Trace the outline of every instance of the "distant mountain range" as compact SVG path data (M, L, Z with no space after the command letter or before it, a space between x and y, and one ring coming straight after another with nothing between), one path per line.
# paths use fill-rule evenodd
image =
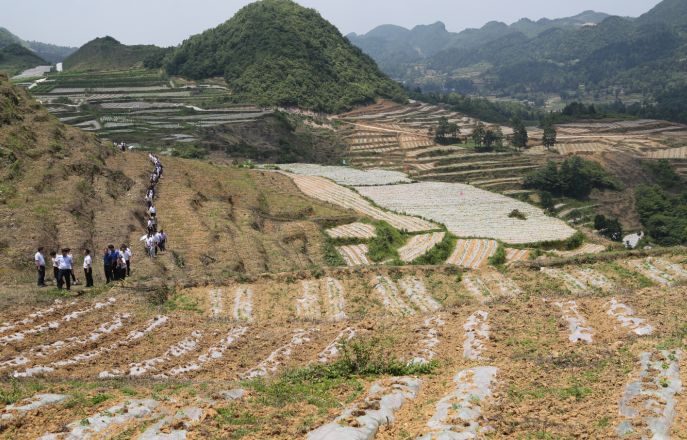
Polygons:
M569 18L533 21L524 19L510 25L493 21L480 29L470 29L457 33L448 32L442 22L427 26L418 26L410 30L395 26L381 26L362 36L351 34L347 38L376 60L385 72L409 86L421 86L423 90L452 91L509 96L531 97L541 93L575 93L582 88L587 92L614 94L640 93L648 97L655 98L676 87L687 86L687 0L665 0L650 11L636 19L617 17L590 11Z
M382 25L363 35L351 34L347 35L348 39L377 61L383 69L389 73L398 75L403 64L416 63L449 49L476 49L498 39L509 35L524 36L533 38L550 29L557 28L571 28L576 29L584 26L597 24L608 18L608 14L591 11L586 11L573 17L552 20L544 18L537 22L524 18L510 25L495 21L490 22L479 29L467 29L457 33L447 31L444 22L439 22L429 25L419 25L410 30L399 26L391 25Z

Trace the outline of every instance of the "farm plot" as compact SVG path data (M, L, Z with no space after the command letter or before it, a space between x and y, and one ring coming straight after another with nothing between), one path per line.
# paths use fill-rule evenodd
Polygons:
M578 310L578 305L576 301L567 301L565 302L556 302L555 305L562 313L562 317L568 324L568 338L570 342L575 343L583 341L590 345L593 341L594 329L586 323L587 321Z
M446 323L444 320L437 316L424 319L422 331L426 331L424 338L420 342L421 347L418 353L410 361L411 364L426 364L432 361L436 356L435 348L439 345L440 330Z
M344 260L349 267L362 266L369 265L370 263L369 259L367 258L368 248L364 243L359 245L350 245L337 247L337 250Z
M556 145L555 149L559 154L564 155L572 155L582 153L598 153L611 150L610 144L602 143L571 143L569 144L562 144Z
M471 240L459 239L453 252L446 262L446 264L454 265L470 269L477 269L487 265L488 259L495 254L498 244L495 240Z
M319 320L324 318L330 321L339 321L347 319L345 311L345 291L340 281L331 277L326 277L320 280L306 280L301 282L301 294L296 300L296 314L298 318L309 320Z
M403 173L395 171L379 170L367 170L363 171L354 168L337 166L324 166L313 164L288 164L279 166L280 168L293 173L306 176L317 176L326 178L332 180L338 184L350 186L364 186L387 185L401 183L409 183L410 181L407 176Z
M371 199L378 205L396 212L403 212L432 220L446 225L449 231L460 237L478 237L491 238L513 244L521 244L564 240L574 235L575 231L562 221L546 216L543 211L529 204L467 185L454 183L424 182L412 184L375 187L356 187L359 193ZM508 217L516 209L525 215L526 220Z
M333 238L346 238L369 239L374 238L376 234L375 228L373 225L357 222L348 225L344 225L326 230L327 235Z
M326 424L307 434L307 440L320 440L351 439L371 440L382 426L392 424L395 420L394 414L404 405L405 401L414 399L419 392L421 383L420 379L404 378L394 378L374 383L370 388L364 401L349 407L334 422Z
M424 255L438 244L441 243L445 236L445 232L436 232L434 233L416 235L412 236L405 245L398 249L399 258L403 261L409 263Z
M375 207L357 193L352 190L339 185L323 177L311 176L289 175L303 193L311 197L349 209L352 209L362 214L367 215L377 220L384 220L397 229L412 232L421 232L436 229L436 226L428 221L413 217L386 212L380 209ZM408 185L401 185L405 187Z
M489 426L482 426L482 408L491 396L498 368L494 367L478 367L459 371L453 379L456 389L441 399L436 405L436 412L427 423L424 433L417 440L454 439L464 439L479 438L492 430Z
M646 259L644 260L632 260L627 263L632 270L635 270L649 279L654 282L664 286L670 286L674 284L676 280L675 273L670 273L666 270L663 270L655 265L653 259Z
M648 154L648 157L652 159L687 159L687 147L679 147L681 148L664 149L666 150L655 151Z
M521 249L508 248L506 251L506 258L509 263L521 261L525 261L529 260L530 256L530 251L526 249Z
M554 254L564 257L572 257L580 255L591 254L597 254L606 251L606 246L601 245L593 243L586 243L577 249L570 251L554 251Z

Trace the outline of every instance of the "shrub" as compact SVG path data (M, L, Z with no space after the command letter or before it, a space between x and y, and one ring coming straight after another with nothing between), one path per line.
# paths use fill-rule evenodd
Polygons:
M581 232L577 232L571 237L565 241L565 248L569 250L573 250L579 248L584 242L584 236Z
M386 222L381 221L374 223L376 231L376 236L368 243L368 258L374 262L379 262L388 259L397 259L398 257L397 249L404 244L406 239L401 233Z
M526 215L517 209L514 209L508 216L509 218L513 218L521 220L527 220L527 219Z
M503 266L507 260L507 256L505 248L500 242L495 253L492 257L489 258L489 264L493 266Z

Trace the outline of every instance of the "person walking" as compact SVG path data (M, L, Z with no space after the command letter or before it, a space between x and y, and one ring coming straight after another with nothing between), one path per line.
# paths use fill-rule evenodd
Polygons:
M124 280L127 275L126 268L127 270L125 252L126 254L126 245L121 245L118 254L118 258L117 267L119 274L119 279Z
M145 244L148 254L151 258L155 257L155 249L154 238L152 233L149 233L146 239Z
M124 253L126 264L126 276L130 276L131 270L131 261L133 254L129 246L127 245L123 245L125 249Z
M66 248L62 249L62 255L58 259L58 270L59 268L58 277L58 289L62 290L62 286L66 284L66 290L71 290L71 279L70 272L72 271L73 261L72 257L69 254L69 250Z
M34 261L36 266L37 272L37 287L46 287L45 280L45 259L43 253L44 249L43 247L39 247L34 257Z
M161 228L160 233L159 248L161 252L165 252L166 251L166 247L167 237L166 233Z
M57 285L58 273L59 272L57 260L57 254L55 251L51 251L50 253L53 270L53 274L55 285Z
M151 204L148 211L149 211L150 218L151 217L156 217L156 211L157 213L155 206Z
M92 258L90 254L90 250L86 248L85 253L83 265L86 283L86 288L93 287L92 261Z

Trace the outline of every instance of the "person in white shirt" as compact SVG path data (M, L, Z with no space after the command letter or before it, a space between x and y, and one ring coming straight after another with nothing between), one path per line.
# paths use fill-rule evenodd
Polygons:
M152 217L156 217L156 210L155 206L151 205L149 208L149 215Z
M55 283L57 283L58 276L59 270L57 260L57 254L55 251L51 251L50 254L52 263L53 271L53 278Z
M131 261L133 254L129 246L125 244L122 245L122 246L124 250L123 252L125 261L126 263L126 276L130 276L131 266Z
M44 247L39 247L34 257L34 261L36 266L37 272L37 283L38 287L46 287L45 280L45 259L43 253Z
M62 255L58 257L57 261L58 263L58 277L57 286L60 291L66 282L66 288L68 291L71 290L71 273L73 265L73 260L69 253L69 249L65 248L66 249L62 249Z
M146 237L145 245L148 252L149 257L155 257L155 245L154 238L152 234L153 233L149 233L147 239Z
M86 287L93 287L92 259L90 254L90 250L86 249L84 253L85 253L83 265L86 282Z
M156 232L153 237L154 241L155 251L156 256L162 239L161 233L160 232Z

